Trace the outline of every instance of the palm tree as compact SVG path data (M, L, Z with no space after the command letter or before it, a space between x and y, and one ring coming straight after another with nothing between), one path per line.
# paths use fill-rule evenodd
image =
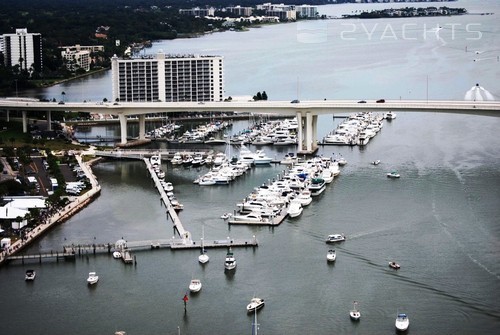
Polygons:
M65 101L65 97L66 93L63 91L61 94L63 99L63 103Z

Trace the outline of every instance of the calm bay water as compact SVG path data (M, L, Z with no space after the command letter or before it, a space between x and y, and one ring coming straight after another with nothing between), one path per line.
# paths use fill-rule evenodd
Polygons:
M178 326L182 334L250 334L253 319L244 308L254 294L267 300L258 317L261 334L370 334L393 333L396 311L408 312L411 322L409 334L495 334L500 324L500 304L497 298L500 287L500 228L498 224L500 192L498 118L427 113L398 113L397 119L388 123L366 148L321 147L318 154L341 154L349 160L338 178L296 219L286 219L278 228L227 226L219 215L232 209L255 187L282 172L283 166L257 168L227 187L200 187L191 182L205 170L167 167L167 179L173 182L177 196L186 208L180 215L187 229L198 239L204 226L206 239L258 237L260 247L234 250L239 265L233 277L223 273L224 250L209 250L210 262L203 267L197 261L198 252L161 250L137 252L138 266L127 266L105 255L84 257L73 263L14 264L0 268L2 300L0 311L3 332L17 334L111 334L117 330L126 330L128 334L176 334ZM466 29L455 40L435 41L370 40L364 32L356 41L339 39L343 21L327 21L327 40L323 43L304 43L297 40L298 24L272 26L241 33L216 34L197 39L168 41L157 44L150 51L161 49L172 52L215 53L225 55L227 95L248 95L265 89L272 99L315 98L427 98L426 79L429 75L429 98L460 99L477 82L498 96L499 67L495 59L471 60L479 55L464 52L465 45L487 52L500 43L495 15L437 18L365 21L366 27L392 25L417 24L417 31L423 22L436 24L480 22L484 31L482 40L469 42ZM174 233L142 162L117 161L100 163L93 169L102 186L102 195L86 209L49 233L28 251L59 250L64 243L114 242L122 237L130 241L170 237ZM100 100L111 88L108 73L41 92L49 97L64 90L68 100ZM326 263L326 234L344 232L349 239L336 247L338 257L334 266ZM500 13L495 1L459 1L455 6ZM186 314L181 300L192 277L200 277L204 287L198 295L190 295ZM338 120L322 115L318 133L321 137L334 128ZM354 299L359 301L363 319L353 324L347 315ZM87 288L86 275L94 269L100 276L100 282L94 289ZM34 267L39 275L34 283L26 284L23 279L25 269ZM291 148L265 148L269 155L281 157ZM366 7L346 6L324 6L332 13ZM398 272L391 271L386 264L394 258L403 266ZM384 173L397 168L402 178L390 181ZM233 132L248 126L245 121L236 122ZM376 167L369 163L377 158L383 162ZM376 28L374 34L384 33Z

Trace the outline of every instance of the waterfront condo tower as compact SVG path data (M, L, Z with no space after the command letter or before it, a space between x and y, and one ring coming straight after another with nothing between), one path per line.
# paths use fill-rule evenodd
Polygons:
M176 55L172 56L159 52L154 56L126 59L120 59L115 55L112 59L112 69L113 101L132 102L155 102L159 101L168 102L193 101L222 101L224 89L223 76L223 58L219 56Z
M34 70L40 72L42 71L42 38L40 33L28 33L27 28L17 29L14 34L2 34L3 42L4 64L8 67L13 67L18 65L20 70L26 70L31 73Z

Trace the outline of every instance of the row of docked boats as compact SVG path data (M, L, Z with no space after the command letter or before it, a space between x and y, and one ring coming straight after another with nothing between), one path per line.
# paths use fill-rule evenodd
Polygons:
M355 145L364 146L382 129L385 116L379 113L366 112L362 113L351 114L347 119L338 125L336 129L323 138L322 144L339 145Z
M174 187L172 182L164 181L166 174L161 168L161 155L155 155L150 158L150 162L153 170L158 178L163 191L165 191L168 199L175 210L182 210L184 206L179 202L174 193Z
M297 145L297 137L296 135L298 127L298 123L296 118L292 118L293 119L277 120L257 123L250 129L246 129L237 134L235 134L229 138L229 144L251 144L256 146L271 145L278 146Z
M216 154L213 160L213 166L208 172L194 180L194 183L198 184L201 186L222 185L226 185L238 177L244 175L253 165L270 165L272 158L268 157L262 150L258 150L255 152L250 151L244 146L241 147L239 157L235 157L230 160L226 153L220 152Z
M180 130L182 126L175 123L167 123L146 133L145 137L154 140L165 139L170 142L183 143L208 143L213 134L220 132L231 125L231 122L216 120L198 126L194 129L185 131L182 135L178 136L176 135Z
M291 217L297 217L301 215L304 207L309 205L315 197L324 192L326 185L332 182L340 173L339 163L336 159L323 157L318 156L295 165L292 165L284 174L273 181L255 188L242 202L237 204L237 215L232 216L232 222L267 223L274 217L285 214Z

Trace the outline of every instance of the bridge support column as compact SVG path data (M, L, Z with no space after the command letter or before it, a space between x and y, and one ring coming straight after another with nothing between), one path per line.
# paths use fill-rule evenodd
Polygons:
M298 131L298 152L305 154L312 154L317 148L317 122L318 116L311 113L312 112L307 112L304 118L300 112L297 113L297 118L299 126Z
M296 115L298 126L297 142L298 148L298 152L302 152L304 149L303 124L303 120L301 112L297 112Z
M23 133L27 133L28 131L28 126L27 111L23 110L22 113L22 119Z
M124 145L125 144L127 143L127 118L125 115L121 114L119 115L120 127L121 140L120 144Z
M52 111L47 111L46 113L47 125L47 130L50 131L52 130L51 112Z
M142 114L140 115L139 116L139 139L141 140L145 139L145 116L146 115Z
M306 121L305 134L306 146L306 150L308 153L312 152L312 142L313 124L312 126L313 120L313 116L311 112L307 112L306 115Z

